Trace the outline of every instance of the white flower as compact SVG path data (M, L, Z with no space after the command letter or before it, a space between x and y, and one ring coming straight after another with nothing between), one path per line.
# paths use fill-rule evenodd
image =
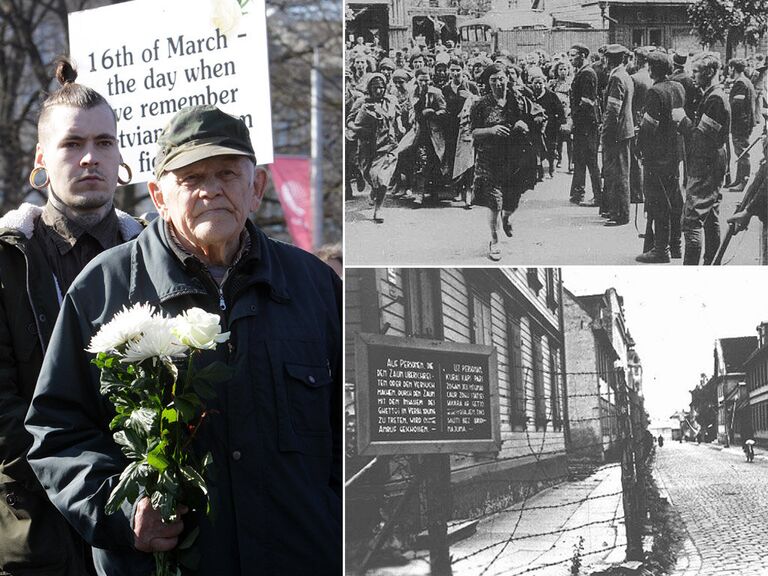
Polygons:
M220 320L218 315L208 313L199 308L191 308L174 319L174 331L182 344L197 349L214 349L217 343L225 342L229 338L230 332L221 333Z
M174 333L174 321L156 314L148 321L144 323L141 338L130 341L124 351L122 362L138 362L155 357L167 358L184 356L187 350L187 346L181 343Z
M238 27L242 16L242 9L237 0L210 0L210 16L212 24L219 29L221 33L226 35Z
M124 306L107 324L103 325L91 341L87 351L94 353L116 351L120 347L140 336L146 323L150 321L155 313L154 307L145 303L138 303L129 309Z

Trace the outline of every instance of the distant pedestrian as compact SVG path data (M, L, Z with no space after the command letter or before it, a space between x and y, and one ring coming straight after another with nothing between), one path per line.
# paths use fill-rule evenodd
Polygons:
M753 462L754 458L754 446L755 442L753 438L749 438L744 441L743 450L745 453L748 462Z
M663 435L660 434L658 437L658 444L659 448L662 448L664 443L664 439Z

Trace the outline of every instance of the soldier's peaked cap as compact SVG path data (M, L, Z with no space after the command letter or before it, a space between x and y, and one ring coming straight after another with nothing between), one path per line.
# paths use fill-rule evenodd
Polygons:
M611 44L607 46L605 53L612 55L618 55L627 53L627 49L623 45L617 44Z
M590 52L589 48L585 45L580 43L576 43L571 46L571 50L575 50L585 55L585 56L589 56Z

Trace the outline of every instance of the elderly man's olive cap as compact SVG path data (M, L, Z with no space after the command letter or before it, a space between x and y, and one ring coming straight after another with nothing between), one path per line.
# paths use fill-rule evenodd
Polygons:
M225 155L237 155L248 156L255 164L256 158L251 142L248 128L242 120L223 112L213 105L189 107L181 110L173 117L158 139L158 150L155 160L155 174L158 178L165 172L181 168L210 157Z

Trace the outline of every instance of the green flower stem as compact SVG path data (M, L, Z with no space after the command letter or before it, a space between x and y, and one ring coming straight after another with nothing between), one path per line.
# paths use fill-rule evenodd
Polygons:
M183 453L181 445L181 421L179 417L177 420L176 433L176 441L174 447L174 462L177 466L181 466L182 464L181 460ZM191 348L188 358L187 369L184 380L183 386L181 391L176 391L177 395L183 393L190 383L191 381L191 376L193 369L193 360L196 350Z
M169 554L165 552L154 552L155 566L155 576L171 576L171 568L169 558Z

